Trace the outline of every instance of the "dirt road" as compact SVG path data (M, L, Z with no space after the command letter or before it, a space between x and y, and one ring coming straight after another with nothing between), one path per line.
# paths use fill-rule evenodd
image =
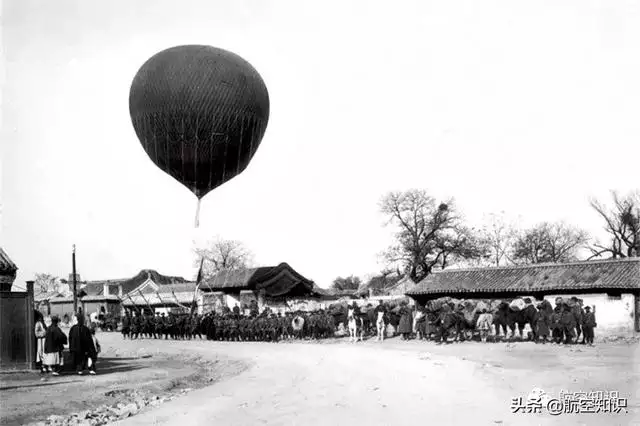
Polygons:
M431 424L508 425L586 424L619 425L639 424L640 377L638 345L611 344L594 347L563 347L522 343L513 345L469 343L442 346L421 342L402 342L395 339L383 343L369 342L352 344L342 341L317 344L289 344L202 342L125 342L124 347L143 345L149 350L159 348L170 353L185 351L205 357L221 354L227 357L245 359L251 366L242 373L212 386L201 389L118 423L123 426L142 425L201 425L209 424L238 425L325 425L338 424L405 425L426 422ZM554 417L548 414L511 414L511 398L521 396L525 398L535 386L556 397L562 389L570 391L616 390L628 398L628 412L624 414L564 414Z

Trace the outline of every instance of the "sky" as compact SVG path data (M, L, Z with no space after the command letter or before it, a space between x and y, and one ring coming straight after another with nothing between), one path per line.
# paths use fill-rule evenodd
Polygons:
M607 200L612 188L624 192L640 187L640 78L640 5L639 1L474 1L334 1L266 0L192 1L4 0L2 15L1 245L18 266L18 286L42 272L65 277L71 272L71 248L76 244L78 274L89 280L128 278L143 269L194 278L193 247L215 236L242 241L254 254L258 265L275 265L283 261L325 288L337 276L373 274L383 268L377 255L390 243L392 232L379 212L378 201L387 191L423 188L439 199L453 196L471 224L481 224L485 214L503 211L524 227L542 221L565 220L600 236L602 224L587 202L593 196ZM232 51L249 61L261 74L269 90L272 111L264 140L246 171L203 198L199 228L194 228L196 196L152 164L138 141L129 116L128 98L131 82L139 67L157 51L181 44L206 44Z

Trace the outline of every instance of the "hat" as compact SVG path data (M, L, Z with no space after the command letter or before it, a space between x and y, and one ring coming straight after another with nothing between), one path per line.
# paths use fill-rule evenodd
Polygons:
M51 322L54 323L59 323L60 320L58 316L57 315L53 315L52 317L51 315Z
M588 310L592 309L591 308L590 306L587 306L583 309Z

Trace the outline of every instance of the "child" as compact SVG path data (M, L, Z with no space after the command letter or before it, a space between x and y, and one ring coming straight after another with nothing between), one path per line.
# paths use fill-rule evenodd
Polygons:
M43 363L46 367L47 371L51 371L54 376L58 376L60 370L64 363L63 353L64 347L67 343L67 336L58 328L59 319L56 315L51 318L52 323L46 330L44 349L44 356Z
M481 340L482 342L486 342L492 326L493 318L492 314L486 312L488 310L483 308L479 317L477 321L477 328L480 332Z
M93 343L95 351L91 352L89 357L87 361L89 369L89 373L92 375L96 375L96 370L97 356L101 351L101 347L97 338L95 334L96 330L94 326L90 330Z
M591 346L593 345L594 333L593 329L597 326L595 315L595 305L593 308L593 312L591 312L591 307L587 306L585 309L585 313L583 319L583 331L584 339L585 343Z

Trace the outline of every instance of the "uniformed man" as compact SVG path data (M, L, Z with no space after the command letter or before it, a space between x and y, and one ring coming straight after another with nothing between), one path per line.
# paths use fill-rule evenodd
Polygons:
M121 332L124 340L128 337L130 338L131 317L131 315L130 311L126 310L125 315L122 321L122 327Z

